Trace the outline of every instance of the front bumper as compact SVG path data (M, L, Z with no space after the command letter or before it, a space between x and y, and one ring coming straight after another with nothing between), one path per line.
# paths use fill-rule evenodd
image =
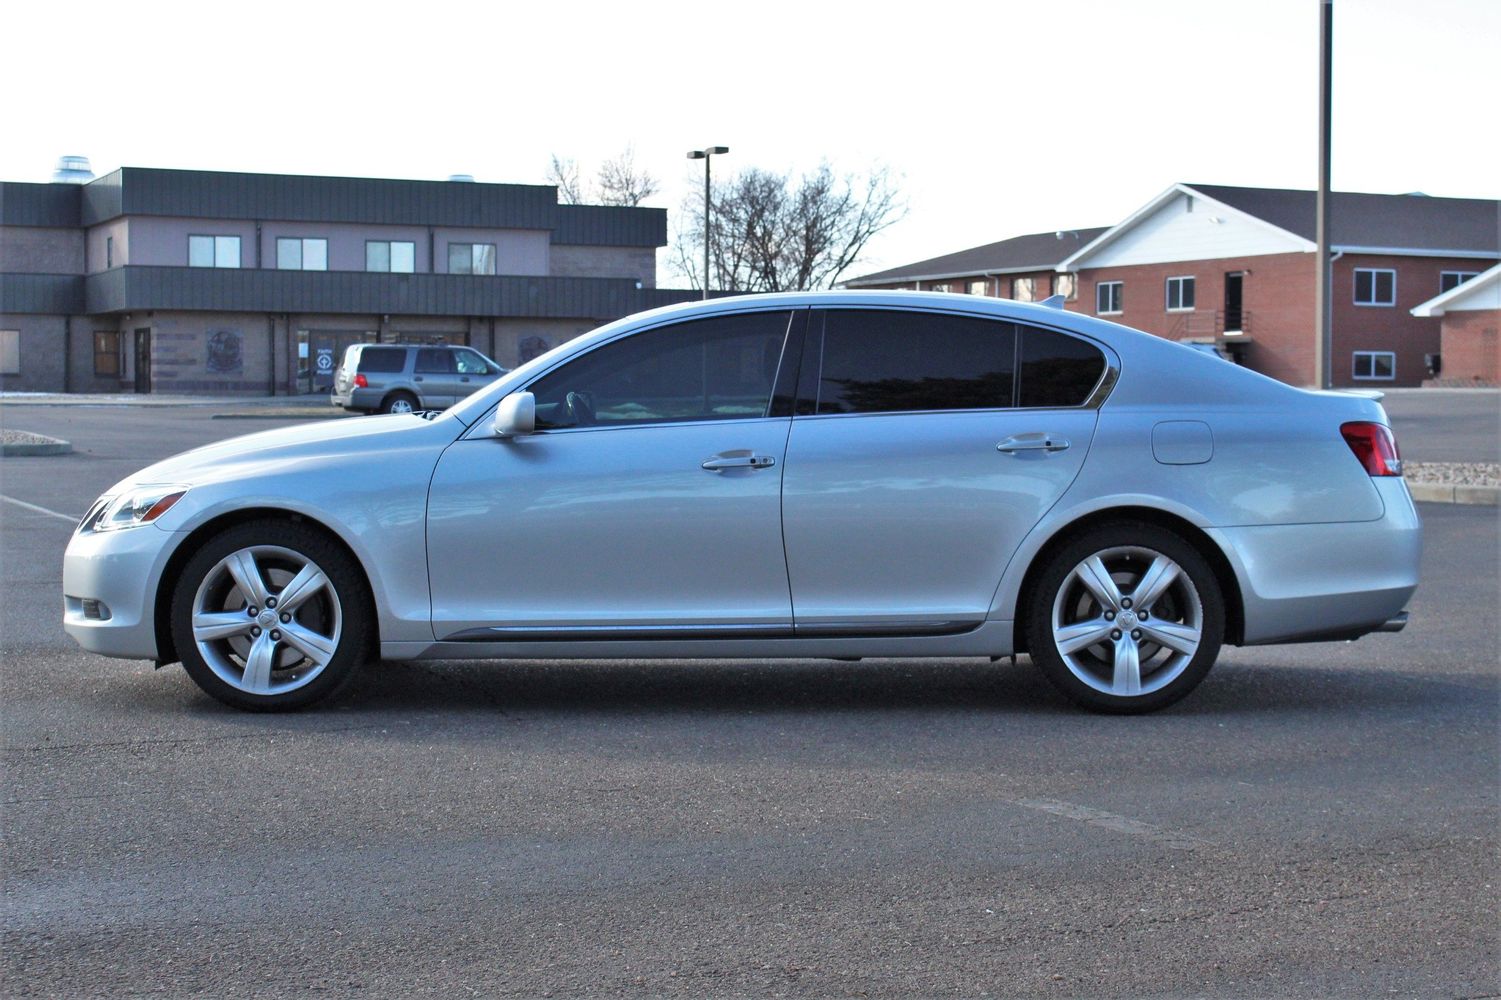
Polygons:
M159 660L154 614L157 589L170 553L181 536L152 525L114 531L75 533L66 549L63 568L64 630L86 651L114 657ZM86 601L100 602L98 610L86 605ZM90 610L109 617L90 617Z

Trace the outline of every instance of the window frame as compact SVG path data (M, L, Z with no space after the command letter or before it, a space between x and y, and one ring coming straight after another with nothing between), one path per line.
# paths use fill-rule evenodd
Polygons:
M1397 376L1397 360L1395 351L1385 350L1358 350L1352 352L1352 380L1369 381L1394 381ZM1379 357L1385 357L1390 359L1390 375L1377 375L1375 359ZM1370 361L1370 374L1365 375L1359 374L1358 361L1364 357Z
M471 242L447 242L447 273L471 276L494 276L498 274L498 247L496 243ZM456 271L452 269L454 249L466 247L470 250L470 271ZM474 271L474 255L477 248L489 248L490 271Z
M1051 284L1051 295L1063 295L1065 302L1077 301L1078 287L1079 283L1077 273L1073 272L1055 272ZM1066 293L1059 291L1059 282L1065 279L1069 279L1069 288Z
M17 328L0 329L0 375L15 376L22 374L22 368L20 354L21 329ZM14 356L13 365L5 359L9 354ZM11 340L11 345L7 349L6 340Z
M113 269L114 265L114 239L112 235L107 235L105 244L106 256L106 270Z
M1352 304L1359 307L1376 308L1395 308L1397 297L1397 272L1395 268L1355 267L1352 273ZM1389 301L1381 301L1376 298L1379 288L1379 276L1388 273L1391 277L1391 297ZM1360 277L1364 274L1372 275L1371 286L1372 300L1363 302L1359 297Z
M119 331L103 330L94 330L93 335L94 378L101 378L120 377L123 367L121 353L122 338ZM101 371L100 359L104 357L111 357L114 371ZM113 348L109 350L100 350L100 337L112 338Z
M1440 270L1440 287L1439 294L1443 294L1478 276L1480 272L1476 271L1450 270ZM1448 287L1444 287L1445 279L1450 277L1455 277L1459 279Z
M967 288L968 294L983 296L988 296L989 283L988 279L980 278L982 279L972 279L967 282Z
M1122 315L1124 311L1123 280L1110 280L1108 281L1097 281L1095 286L1096 294L1095 315L1105 316ZM1106 289L1112 289L1116 290L1112 296L1114 308L1106 309L1101 309L1101 292Z
M1038 302L1035 276L1017 276L1010 279L1011 301L1033 303ZM1024 284L1027 288L1028 298L1023 298L1018 294L1019 290Z
M384 240L376 240L366 239L365 244L365 273L411 274L416 272L416 241L388 239ZM394 257L394 248L397 244L411 247L411 256L412 266L410 270L397 270L392 265ZM370 267L370 249L372 245L384 245L386 249L387 268L382 269Z
M188 238L188 267L204 269L243 269L243 240L239 234L221 234L189 233ZM210 240L213 253L213 264L193 264L193 240ZM235 250L235 264L219 264L220 241L229 241L234 240Z
M305 271L328 271L328 239L324 237L278 236L275 241L276 245L276 270ZM312 268L307 266L307 248L308 243L321 243L323 247L323 268ZM298 267L283 267L281 261L282 247L283 243L296 244L298 249Z
M1170 313L1182 313L1193 312L1196 308L1196 276L1191 275L1168 276L1165 280L1165 310ZM1189 297L1195 301L1183 306L1183 293L1186 289L1189 293ZM1173 305L1173 292L1175 283L1177 283L1179 305Z

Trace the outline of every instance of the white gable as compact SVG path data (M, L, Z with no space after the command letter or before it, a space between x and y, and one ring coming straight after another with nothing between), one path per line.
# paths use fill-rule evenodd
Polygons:
M1442 316L1450 312L1493 310L1501 309L1501 263L1412 309L1411 314L1421 317Z
M1454 312L1501 309L1501 282L1493 281L1485 285L1476 288L1469 294L1452 300L1445 308L1445 312Z
M1315 250L1315 244L1201 195L1191 195L1181 189L1172 193L1158 207L1102 236L1097 249L1081 251L1070 268L1091 268L1228 258Z

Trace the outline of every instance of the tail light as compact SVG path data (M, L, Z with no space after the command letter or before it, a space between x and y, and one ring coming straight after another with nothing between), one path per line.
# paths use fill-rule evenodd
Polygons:
M1389 428L1382 424L1370 422L1349 422L1341 425L1341 433L1349 447L1368 473L1372 477L1398 476L1402 475L1402 463L1396 441Z
M369 383L367 377L363 374L355 374L353 381L353 385L358 388L368 388Z

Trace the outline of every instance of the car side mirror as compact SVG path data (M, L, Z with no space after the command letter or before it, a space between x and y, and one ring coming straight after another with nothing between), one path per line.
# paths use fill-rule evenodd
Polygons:
M529 392L514 392L502 399L496 410L493 426L494 435L503 438L532 434L535 430L535 396Z

